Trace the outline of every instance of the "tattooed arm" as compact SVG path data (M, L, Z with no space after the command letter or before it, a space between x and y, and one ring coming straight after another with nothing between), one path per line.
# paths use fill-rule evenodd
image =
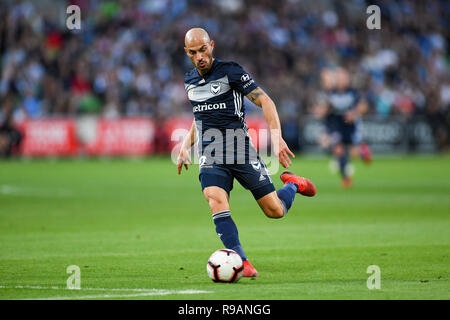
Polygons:
M257 87L257 88L253 90L248 94L247 93L247 98L251 100L252 102L261 107L262 107L262 104L261 97L265 95L266 97L270 99L264 91L259 87Z
M295 156L292 152L288 147L281 134L281 126L278 114L276 108L275 104L271 98L259 87L248 93L247 98L251 101L262 108L265 118L269 126L271 134L271 139L275 153L278 157L280 163L284 166L282 167L288 168L292 163L289 157L289 155L295 158Z
M247 95L247 98L257 105L263 109L263 112L271 130L281 130L281 127L276 107L272 99L259 87L256 88Z

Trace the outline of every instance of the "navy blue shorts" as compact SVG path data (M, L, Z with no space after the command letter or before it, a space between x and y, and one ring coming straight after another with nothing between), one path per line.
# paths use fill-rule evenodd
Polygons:
M335 144L339 143L355 145L361 143L361 126L359 121L350 124L345 122L343 116L331 114L326 117L325 124L327 132L331 137L332 143Z
M229 195L233 187L234 178L236 178L243 187L251 191L256 201L257 200L274 191L276 191L266 166L262 160L258 156L258 160L245 164L216 164L216 163L200 166L199 179L201 183L202 190L207 187L212 186L217 186L225 190Z

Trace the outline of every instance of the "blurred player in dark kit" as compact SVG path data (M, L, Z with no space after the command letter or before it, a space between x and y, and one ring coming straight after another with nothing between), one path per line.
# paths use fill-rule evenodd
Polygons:
M341 67L331 69L324 69L321 73L321 80L323 91L319 96L319 100L315 108L315 112L324 122L327 131L321 136L319 142L322 147L330 151L338 165L342 180L342 187L350 187L352 184L352 171L350 163L352 157L361 157L365 163L371 163L371 152L367 144L361 141L362 128L361 117L367 110L367 103L360 93L351 87L351 81L349 72Z

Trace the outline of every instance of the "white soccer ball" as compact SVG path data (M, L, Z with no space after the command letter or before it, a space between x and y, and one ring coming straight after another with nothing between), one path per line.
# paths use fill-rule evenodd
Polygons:
M206 265L208 274L212 281L217 282L237 282L242 276L244 268L243 262L241 258L238 253L233 250L229 249L219 249L212 254L208 260L207 267Z

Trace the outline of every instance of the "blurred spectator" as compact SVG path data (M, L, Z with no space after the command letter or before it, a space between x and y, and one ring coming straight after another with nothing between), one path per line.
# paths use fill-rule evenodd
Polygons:
M274 99L283 117L287 121L309 112L321 87L319 74L324 67L342 65L354 74L354 87L368 97L369 113L383 117L395 115L408 119L417 114L427 115L441 146L449 145L449 59L448 50L450 6L446 0L416 1L312 0L259 1L243 0L224 1L172 0L89 1L85 0L57 1L7 1L0 2L0 99L12 94L17 99L22 117L67 116L90 113L111 117L144 115L167 117L174 114L191 113L182 82L184 73L192 67L183 50L184 33L193 26L205 27L216 42L215 56L228 60L235 60L242 64ZM82 13L81 31L68 31L65 24L65 8L71 4L79 5ZM371 4L379 5L382 13L381 30L366 29L366 7ZM295 141L295 126L290 125L288 132Z
M18 131L13 122L13 115L14 101L12 95L9 95L4 98L0 111L0 157L9 157L14 154L14 153L20 145L22 138L20 131Z

